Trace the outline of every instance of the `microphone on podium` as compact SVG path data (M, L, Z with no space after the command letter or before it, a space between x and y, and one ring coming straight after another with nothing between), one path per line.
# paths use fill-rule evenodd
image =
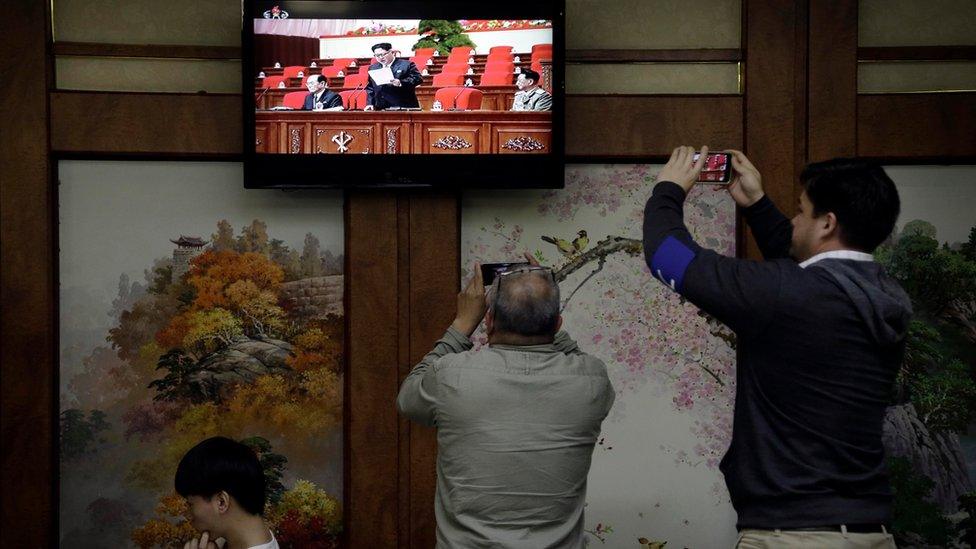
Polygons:
M467 88L462 88L460 92L453 98L452 103L452 107L447 110L450 111L454 111L465 110L457 108L457 101L461 95L465 92Z
M262 90L262 91L255 99L255 108L257 109L259 102L264 96L271 88L272 87L267 87Z

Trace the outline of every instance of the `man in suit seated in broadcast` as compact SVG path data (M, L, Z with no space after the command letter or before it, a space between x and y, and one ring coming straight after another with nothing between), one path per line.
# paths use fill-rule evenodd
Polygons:
M386 68L390 68L393 78L389 83L379 85L374 81L372 73L365 89L367 94L367 104L364 110L382 110L394 107L403 108L419 108L419 103L414 89L422 83L423 78L417 67L412 61L396 58L396 54L390 43L378 43L371 48L377 61L370 66L369 72Z
M307 87L310 93L305 99L302 110L343 110L342 98L337 94L327 89L327 78L322 74L309 76L307 83Z
M536 71L530 69L526 69L517 77L516 84L520 91L515 94L512 111L552 111L552 96L538 84L542 79Z

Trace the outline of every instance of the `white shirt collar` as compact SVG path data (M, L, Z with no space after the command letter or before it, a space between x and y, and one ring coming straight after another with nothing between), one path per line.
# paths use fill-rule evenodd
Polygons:
M272 531L271 533L272 540L267 543L256 546L249 547L249 549L279 549L279 545Z
M874 261L874 257L870 254L863 252L852 250L834 250L818 254L798 264L802 269L821 260L830 258L854 260L857 261Z

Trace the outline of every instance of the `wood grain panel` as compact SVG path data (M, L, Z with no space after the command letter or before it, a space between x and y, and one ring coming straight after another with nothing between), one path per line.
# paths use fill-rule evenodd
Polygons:
M410 248L409 295L410 363L415 364L429 351L451 323L456 313L456 297L459 290L460 238L460 215L458 197L452 194L423 194L413 194L409 199L409 243L400 242ZM427 549L436 545L435 534L434 497L436 486L436 466L437 444L435 430L411 423L410 428L410 549Z
M346 547L395 547L398 539L398 441L400 430L395 403L399 383L398 368L398 260L397 201L393 193L351 193L347 196L345 229L347 338L346 433Z
M236 94L178 94L57 91L50 94L51 116L51 147L55 152L64 153L106 155L114 154L235 156L243 153L242 128L243 122L241 96Z
M566 50L566 61L572 63L631 63L654 62L739 62L742 58L742 52L738 49L599 49L583 50Z
M3 367L0 404L0 439L2 443L2 522L0 538L1 547L54 547L57 539L56 436L56 320L56 207L51 183L47 122L47 86L53 77L47 51L49 17L44 2L30 2L17 6L16 17L5 17L0 25L0 72L4 77L4 90L0 97L0 119L4 120L0 137L0 162L3 172L0 181L0 303L0 363Z
M745 130L746 153L762 174L765 191L787 216L792 216L797 195L795 181L805 150L805 122L803 118L806 75L805 67L806 23L800 4L791 0L747 0L744 4L747 24L745 42L746 59ZM753 239L742 237L738 250L745 250L745 257L757 258L762 257Z
M714 148L743 148L743 98L739 96L608 96L573 95L566 99L566 149L571 161L593 157L630 160L646 157L663 158L669 155L674 147L681 144L692 145L706 144Z
M858 0L836 0L832 2L812 2L810 6L809 75L808 99L809 103L808 148L808 158L811 163L841 156L854 156L856 152L857 46Z
M871 157L899 161L914 159L943 159L947 161L971 161L976 154L976 93L936 93L932 94L898 94L860 95L857 99L857 152L859 156Z

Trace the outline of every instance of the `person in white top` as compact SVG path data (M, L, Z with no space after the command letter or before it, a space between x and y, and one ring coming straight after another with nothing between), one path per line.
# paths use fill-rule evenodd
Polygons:
M265 523L262 515L266 504L266 494L264 472L254 451L245 445L224 437L212 437L196 445L185 454L178 465L175 477L175 490L188 502L192 525L203 534L185 543L184 549L278 549L279 545Z

